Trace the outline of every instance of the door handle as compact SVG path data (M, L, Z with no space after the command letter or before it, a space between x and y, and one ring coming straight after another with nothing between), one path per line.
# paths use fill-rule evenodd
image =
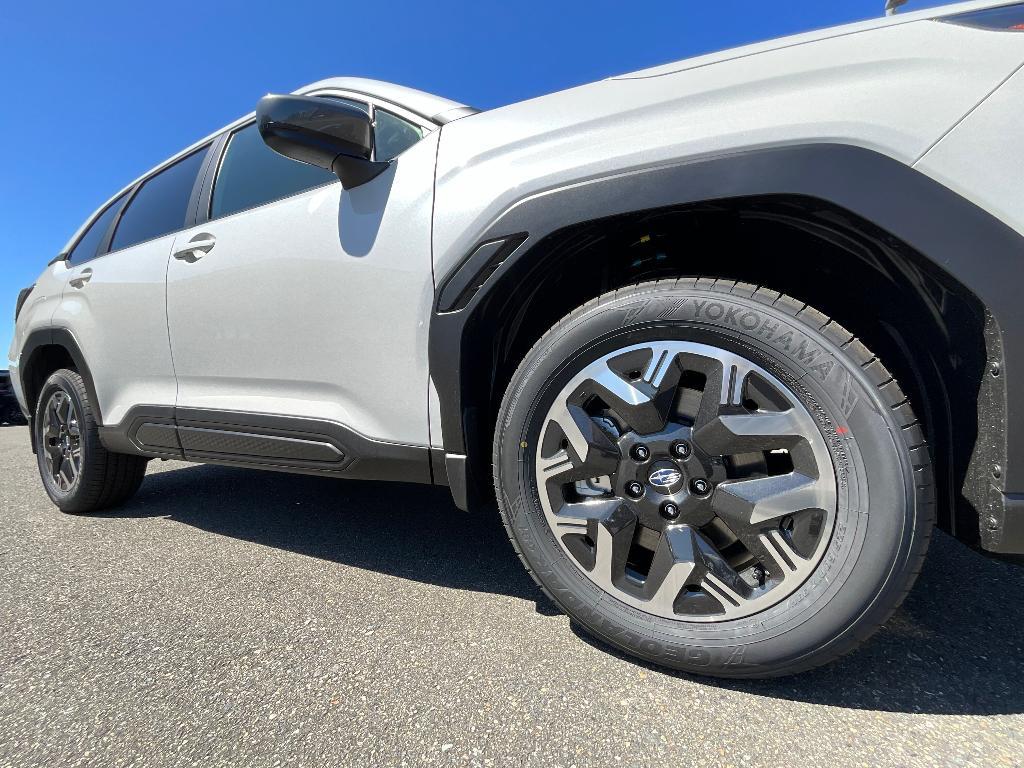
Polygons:
M184 261L188 263L193 263L201 258L213 248L216 242L216 238L210 234L200 233L191 238L184 246L173 253L174 258Z
M84 287L84 285L90 281L93 273L92 268L85 268L74 278L69 279L69 284L73 287L79 289Z

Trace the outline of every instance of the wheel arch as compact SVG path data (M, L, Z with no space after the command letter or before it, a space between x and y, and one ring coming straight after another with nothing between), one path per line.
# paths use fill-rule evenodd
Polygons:
M827 291L836 295L821 309L860 334L858 318L868 311L886 322L884 349L905 359L898 376L924 412L937 452L949 456L940 481L945 528L997 549L1007 518L1006 489L1024 488L1024 471L1007 442L1007 427L1021 416L1008 410L1007 389L1014 363L1024 359L1024 344L1005 339L1000 326L1019 328L1024 316L1003 278L1021 253L1022 236L964 198L904 164L873 151L845 145L817 144L764 150L600 178L526 198L508 209L476 240L479 244L440 283L430 334L431 371L439 396L450 483L469 500L488 498L489 433L510 365L543 331L578 304L607 290L640 279L701 274L760 283L818 306ZM804 243L818 243L833 256L828 265L803 258L804 269L826 268L831 280L837 276L835 254L854 255L858 266L845 281L822 290L803 290L786 277L792 266L774 257L730 269L721 258L743 243L735 223L751 231L780 233ZM622 260L622 243L671 222L686 224L701 246L659 265L652 254ZM892 286L885 299L911 297L913 325L908 328L901 313L872 312L872 297L857 292L856 280L868 274L882 275ZM558 273L582 265L596 268L601 280L572 289ZM969 403L970 415L954 428L952 402ZM974 451L952 458L956 439L969 440ZM1002 376L985 375L995 364ZM962 499L973 509L964 518ZM844 303L843 295L861 299Z
M19 369L24 393L30 416L34 413L39 395L46 380L53 372L61 368L70 367L82 376L96 416L97 423L102 424L102 416L92 374L74 334L68 328L57 327L37 329L31 332L23 345L20 357L21 361Z

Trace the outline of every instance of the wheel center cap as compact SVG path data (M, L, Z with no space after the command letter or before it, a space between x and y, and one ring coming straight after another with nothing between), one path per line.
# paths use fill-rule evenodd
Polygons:
M684 473L675 463L664 460L653 464L648 477L648 484L661 494L670 495L681 489L684 479Z

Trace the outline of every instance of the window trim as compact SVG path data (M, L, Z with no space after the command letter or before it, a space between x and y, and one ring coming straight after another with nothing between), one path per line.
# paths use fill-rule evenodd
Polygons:
M113 228L120 218L121 212L134 191L134 185L127 190L123 190L111 200L96 210L86 221L70 246L66 248L62 259L69 268L88 263L105 254L107 249ZM95 253L87 259L75 262L71 262L73 252L90 231L93 225L108 211L115 205L119 205L120 209L115 214L97 244Z

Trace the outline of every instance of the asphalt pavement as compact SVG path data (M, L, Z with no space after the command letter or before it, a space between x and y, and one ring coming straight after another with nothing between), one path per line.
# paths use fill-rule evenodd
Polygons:
M670 673L627 658L587 638L541 595L518 563L495 514L469 515L454 508L446 489L328 479L155 461L138 496L122 508L92 517L63 515L52 506L40 486L25 427L0 428L0 766L205 766L346 765L578 766L1024 766L1024 567L992 561L937 532L925 571L901 610L867 646L826 669L778 681L719 682Z

